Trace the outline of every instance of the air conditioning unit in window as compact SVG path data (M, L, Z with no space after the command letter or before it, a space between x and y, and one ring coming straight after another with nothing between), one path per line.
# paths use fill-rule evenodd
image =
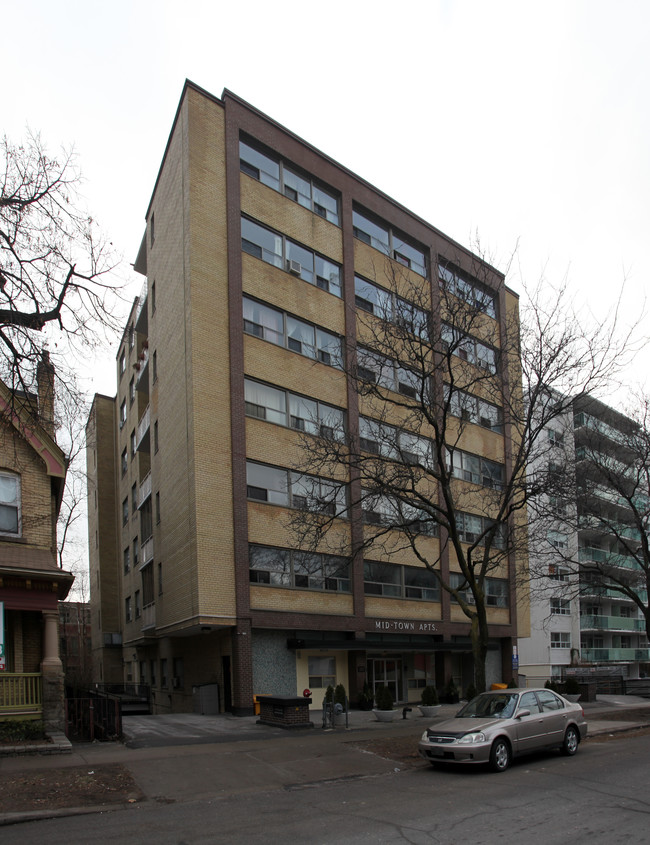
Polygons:
M287 262L288 271L293 274L299 276L301 275L301 265L299 261L289 259Z

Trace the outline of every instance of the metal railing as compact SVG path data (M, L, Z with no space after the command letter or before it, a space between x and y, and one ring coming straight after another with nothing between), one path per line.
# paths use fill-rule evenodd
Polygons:
M42 710L42 673L17 673L1 672L0 677L0 715L17 714L40 714Z
M66 699L65 705L66 723L66 736L70 739L90 741L116 741L122 736L122 722L120 701L118 697L98 695L86 698L80 698Z

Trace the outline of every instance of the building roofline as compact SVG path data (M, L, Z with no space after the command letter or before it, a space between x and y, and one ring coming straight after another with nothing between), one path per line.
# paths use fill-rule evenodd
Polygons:
M221 99L197 84L186 78L176 111L147 209L145 215L145 221L149 218L151 208L183 103L188 90L193 90L215 103L225 107L226 101L230 99L295 140L341 171L378 195L386 201L469 256L477 259L505 282L505 274L484 259L453 239L429 222L345 166L254 106L225 87ZM506 286L506 290L518 298L518 294Z

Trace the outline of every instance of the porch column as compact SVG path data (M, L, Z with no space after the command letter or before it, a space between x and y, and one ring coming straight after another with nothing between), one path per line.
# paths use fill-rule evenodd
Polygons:
M43 720L47 728L57 730L63 730L65 725L64 704L64 679L62 663L59 656L59 645L58 630L59 616L57 611L43 611L43 659L41 663L43 707Z

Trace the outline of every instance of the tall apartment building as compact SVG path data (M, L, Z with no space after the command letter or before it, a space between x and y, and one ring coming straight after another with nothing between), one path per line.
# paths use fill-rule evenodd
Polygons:
M354 560L322 551L302 557L286 518L304 493L298 473L305 434L316 429L360 434L359 396L342 362L355 354L358 309L371 310L373 297L386 295L393 266L422 288L435 310L439 289L439 261L452 262L460 290L481 290L485 308L484 332L497 349L507 313L517 313L517 297L503 286L503 276L418 217L229 92L217 98L186 82L146 216L146 233L134 268L147 278L127 323L117 357L118 391L115 399L97 396L88 423L88 455L92 625L99 679L150 683L156 710L192 710L202 685L218 685L220 710L252 714L254 694L300 694L309 687L319 703L328 684L344 683L353 702L364 683L389 685L397 701L419 700L421 686L431 682L442 688L451 676L464 688L473 680L468 621L413 554L404 549L382 563L391 565L389 582L358 555ZM490 602L489 682L509 677L517 631L513 561ZM464 438L468 451L504 465L509 450L509 428L500 424L498 401L472 397ZM361 531L359 514L340 521L339 533ZM408 393L397 368L388 388ZM449 549L441 548L441 566L449 567ZM471 274L480 265L480 284Z
M645 578L636 559L641 537L632 508L622 494L631 489L625 479L643 454L630 448L635 428L634 422L591 396L575 399L565 421L560 418L556 429L547 433L553 447L545 452L546 461L556 461L559 470L568 456L575 471L575 497L558 502L557 524L548 531L549 549L537 557L531 542L531 572L536 574L531 591L531 637L519 641L521 671L530 682L538 683L550 678L563 679L569 674L584 677L620 676L626 678L636 678L650 674L650 651L645 630L645 619L631 596L625 592L625 585L647 605ZM640 514L647 506L647 484L644 504L642 488L634 498Z

